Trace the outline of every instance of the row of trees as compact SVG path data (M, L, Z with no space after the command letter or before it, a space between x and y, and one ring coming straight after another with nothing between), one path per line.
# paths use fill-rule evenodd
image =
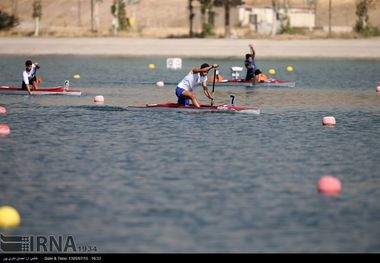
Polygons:
M225 31L225 37L229 38L231 34L230 25L230 9L233 7L244 4L244 1L240 0L188 0L189 20L189 35L191 38L194 34L193 29L193 22L195 15L194 13L193 2L197 1L200 2L202 31L201 36L213 35L215 11L213 11L213 7L224 7L225 15L224 21ZM368 9L372 8L376 8L376 0L356 0L356 14L358 18L354 28L355 32L365 35L373 35L378 34L378 30L369 23ZM277 14L280 6L282 4L285 10L286 16L283 18L281 32L286 33L290 31L290 21L287 15L287 11L289 7L288 0L271 0L272 8L274 13ZM331 35L332 5L332 0L329 0L329 32ZM306 4L314 8L318 5L318 0L305 0ZM272 31L272 35L276 35L276 16L273 16Z
M118 31L122 31L127 30L130 25L130 21L127 17L126 8L126 4L125 0L114 0L110 8L111 13L113 17L112 22L112 30L115 35ZM100 25L99 16L99 4L104 0L90 0L91 4L91 31L95 32L99 31L99 23ZM134 5L138 4L141 0L127 0L129 5Z
M223 7L225 16L224 19L225 37L229 38L231 34L230 17L230 12L231 8L240 5L244 4L244 1L240 0L192 0L188 0L189 20L189 37L194 37L193 26L193 21L195 16L193 4L196 1L200 2L201 24L202 28L201 35L203 37L214 34L215 20L215 13L213 10L214 7Z
M231 36L230 13L231 8L244 4L243 0L188 0L189 20L189 37L194 37L195 35L193 28L193 24L195 16L194 9L194 3L199 1L200 7L200 19L202 28L200 36L205 37L214 34L215 22L215 14L214 7L223 7L224 11L224 17L225 37L228 38ZM376 0L356 0L356 14L358 18L354 28L356 32L366 35L378 34L378 30L369 23L368 9L376 7ZM126 13L126 1L130 5L134 5L138 4L140 0L114 0L109 10L113 16L112 25L114 35L119 31L128 29L129 23ZM91 5L91 31L98 32L100 23L99 16L99 4L104 0L89 0ZM19 21L15 15L10 15L0 10L0 30L7 30L18 25ZM35 36L39 36L40 21L42 17L42 7L41 0L33 0L32 4L33 16L35 23ZM288 8L288 0L271 0L274 13L277 13L280 3L284 5L286 11ZM289 20L285 16L282 32L285 32L290 26ZM329 12L329 26L331 34L331 6L333 0L329 0L330 11ZM319 0L305 0L311 6L316 6ZM12 0L12 10L17 9L17 0ZM271 34L275 34L276 30L274 27ZM80 17L80 8L78 8L78 14ZM275 20L273 25L275 28ZM77 3L80 5L80 1Z
M354 28L356 32L360 33L367 36L379 34L379 30L371 25L369 22L368 10L371 8L376 8L376 1L374 0L359 0L361 1L357 1L356 10L356 14L358 18Z
M114 34L121 30L126 30L128 26L128 20L126 14L126 2L123 0L114 0L110 8L110 11L113 17L112 25ZM20 20L16 16L17 4L17 0L12 0L12 16L0 10L0 31L4 30L8 30L18 25ZM90 0L91 16L91 31L96 32L99 30L100 23L99 14L99 4L104 0ZM42 17L42 5L41 0L33 0L32 5L32 16L34 20L35 26L34 35L39 37L40 25L40 21ZM128 4L137 4L140 0L128 0ZM80 1L78 1L79 8L78 9L78 16L80 17L81 8L80 7Z

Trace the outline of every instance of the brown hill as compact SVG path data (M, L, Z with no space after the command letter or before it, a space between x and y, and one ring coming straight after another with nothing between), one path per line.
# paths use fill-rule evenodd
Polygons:
M153 36L163 36L171 34L186 34L188 31L188 0L140 0L136 5L127 4L126 12L128 17L133 17L135 22L134 34ZM41 31L46 34L53 32L56 35L82 35L88 33L91 26L91 15L90 0L42 0L42 8L43 6L41 25ZM34 27L32 15L32 0L0 0L0 9L9 13L15 14L19 17L21 22L14 34L21 32L32 32ZM335 0L333 3L333 15L332 22L333 26L352 27L355 23L356 19L355 10L355 0ZM99 4L99 17L100 25L99 30L100 34L108 35L111 29L112 19L110 8L113 0L102 0ZM319 0L316 10L317 14L316 19L316 24L321 27L328 25L328 6L329 0ZM380 27L380 1L377 1L377 8L370 10L370 20L373 25ZM261 7L264 6L271 6L271 0L245 0L246 5ZM216 24L221 33L223 29L223 9L216 9ZM196 16L194 21L195 30L200 30L199 1L194 1ZM306 4L304 0L288 0L290 7L301 7L306 8L311 7ZM233 25L237 25L237 18L232 17ZM282 4L285 1L277 1ZM232 15L236 16L237 12Z

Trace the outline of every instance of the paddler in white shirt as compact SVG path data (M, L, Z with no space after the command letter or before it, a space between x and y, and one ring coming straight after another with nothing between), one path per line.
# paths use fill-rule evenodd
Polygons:
M207 75L209 71L213 68L217 68L219 66L216 64L212 64L210 67L207 63L203 63L200 68L193 68L184 78L177 86L176 91L176 95L178 98L178 104L181 105L186 105L186 106L190 105L190 100L192 101L192 105L199 108L200 105L194 93L194 89L199 86L202 85L205 94L209 99L213 101L213 96L208 89L207 84Z
M32 61L31 60L27 60L25 63L26 68L24 72L23 71L23 76L22 89L26 89L27 90L29 95L32 95L32 91L38 89L38 82L39 82L36 76L36 69L39 69L40 67L39 63L32 63Z

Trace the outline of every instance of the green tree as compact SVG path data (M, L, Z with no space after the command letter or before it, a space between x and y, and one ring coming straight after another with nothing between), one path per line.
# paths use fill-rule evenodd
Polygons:
M225 35L224 33L225 38L230 38L231 36L230 16L230 11L232 7L236 7L236 6L244 4L244 1L240 0L215 0L215 6L223 6L224 8L224 12L225 16L224 19Z
M203 37L207 36L212 35L215 33L213 31L214 27L214 14L215 14L212 10L212 9L214 5L214 1L212 0L197 0L200 2L201 20L202 30L201 34Z
M379 31L370 24L368 12L369 8L375 8L375 1L373 0L357 0L356 9L356 14L358 18L357 20L354 28L356 32L362 34L366 36L375 35L379 34Z
M111 13L113 16L114 17L113 22L114 33L116 34L116 32L126 30L128 26L128 23L126 15L126 5L124 0L114 0L112 5L111 6Z
M19 22L18 18L12 15L6 14L8 13L2 12L0 9L0 31L5 31L10 29L18 25L19 23Z
M42 7L41 0L34 0L33 3L33 11L32 15L35 21L35 29L34 34L35 36L39 36L40 20L42 16Z
M193 10L194 9L192 3L193 5L193 0L188 0L189 17L189 37L193 37L193 22L195 15L195 14Z

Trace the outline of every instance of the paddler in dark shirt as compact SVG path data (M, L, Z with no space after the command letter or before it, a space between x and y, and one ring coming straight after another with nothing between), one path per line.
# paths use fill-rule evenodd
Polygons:
M255 63L255 51L253 47L254 46L250 44L249 46L251 53L247 54L246 53L245 67L247 68L247 72L245 80L247 81L252 80L254 84L257 77L258 82L263 82L265 78L262 73L260 69L258 69Z

